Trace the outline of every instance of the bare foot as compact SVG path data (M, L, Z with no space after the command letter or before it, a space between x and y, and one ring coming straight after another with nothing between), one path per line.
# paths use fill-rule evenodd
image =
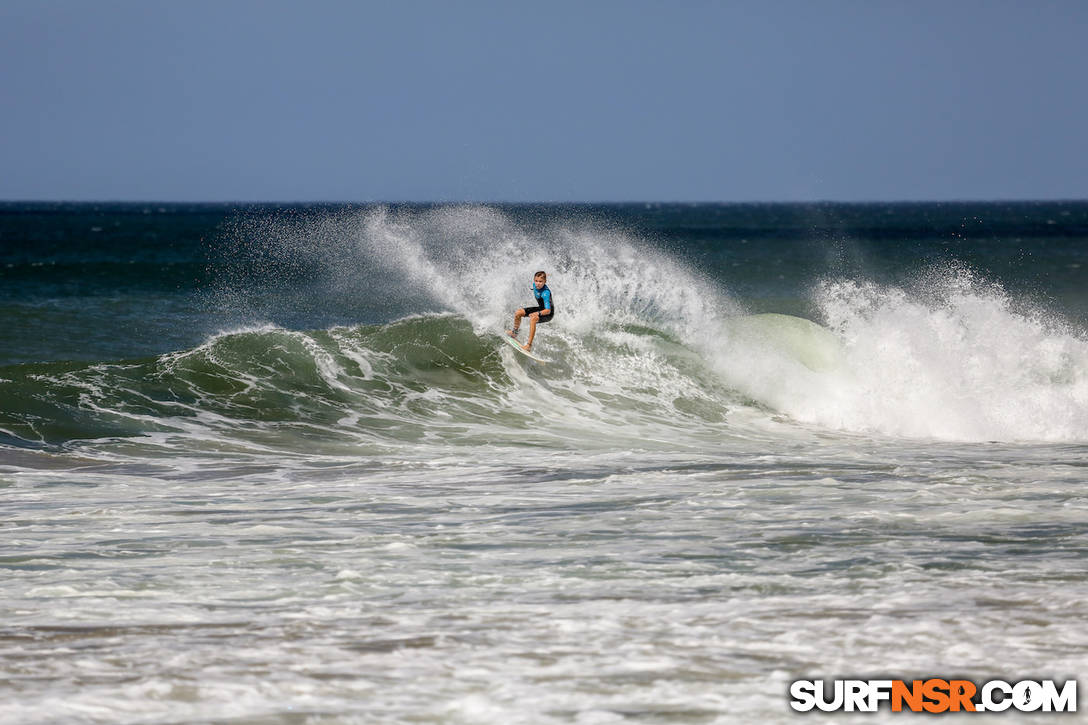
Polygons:
M522 345L522 349L527 352L531 352L531 346L528 344L524 344L526 345Z

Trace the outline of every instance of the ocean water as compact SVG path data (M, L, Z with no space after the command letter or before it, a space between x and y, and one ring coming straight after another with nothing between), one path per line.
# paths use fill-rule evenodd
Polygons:
M1088 662L1088 202L995 204L484 206L297 206L0 204L0 723L725 723L851 720L790 711L787 684L796 679L860 677L1072 680ZM547 269L559 314L537 334L542 366L509 349L498 336L528 295L535 270ZM911 717L887 712L854 718L877 723ZM1008 722L1051 722L1055 716L1016 714Z

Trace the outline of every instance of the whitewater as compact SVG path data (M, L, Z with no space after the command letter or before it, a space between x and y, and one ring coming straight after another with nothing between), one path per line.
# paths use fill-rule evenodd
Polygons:
M722 268L763 269L765 245L732 243L724 262L633 224L555 210L439 205L423 209L375 207L232 215L218 230L205 284L185 307L142 323L201 329L195 341L148 354L39 356L0 366L0 489L4 506L0 643L0 722L553 723L788 721L798 717L787 706L790 681L826 677L1076 679L1088 658L1088 334L1078 309L958 258L897 260L892 276L823 262L778 310L735 279ZM535 349L555 362L542 366L512 352L499 339L539 268L546 270L561 314L539 330ZM152 306L117 294L98 322L108 330L122 304L150 319ZM119 347L127 332L119 324L102 349Z

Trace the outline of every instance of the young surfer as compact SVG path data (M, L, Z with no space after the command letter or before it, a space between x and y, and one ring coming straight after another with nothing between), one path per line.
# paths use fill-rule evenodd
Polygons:
M547 277L545 271L537 271L534 276L532 290L537 306L518 309L515 313L513 328L506 333L516 340L522 318L528 316L530 324L528 341L521 348L527 352L531 350L538 322L543 323L550 321L554 315L555 309L553 304L551 292L546 283Z

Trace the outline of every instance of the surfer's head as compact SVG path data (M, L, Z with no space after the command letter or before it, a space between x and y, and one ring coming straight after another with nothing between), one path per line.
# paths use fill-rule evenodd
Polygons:
M537 271L534 275L534 283L538 289L542 288L546 284L547 276L544 271Z

